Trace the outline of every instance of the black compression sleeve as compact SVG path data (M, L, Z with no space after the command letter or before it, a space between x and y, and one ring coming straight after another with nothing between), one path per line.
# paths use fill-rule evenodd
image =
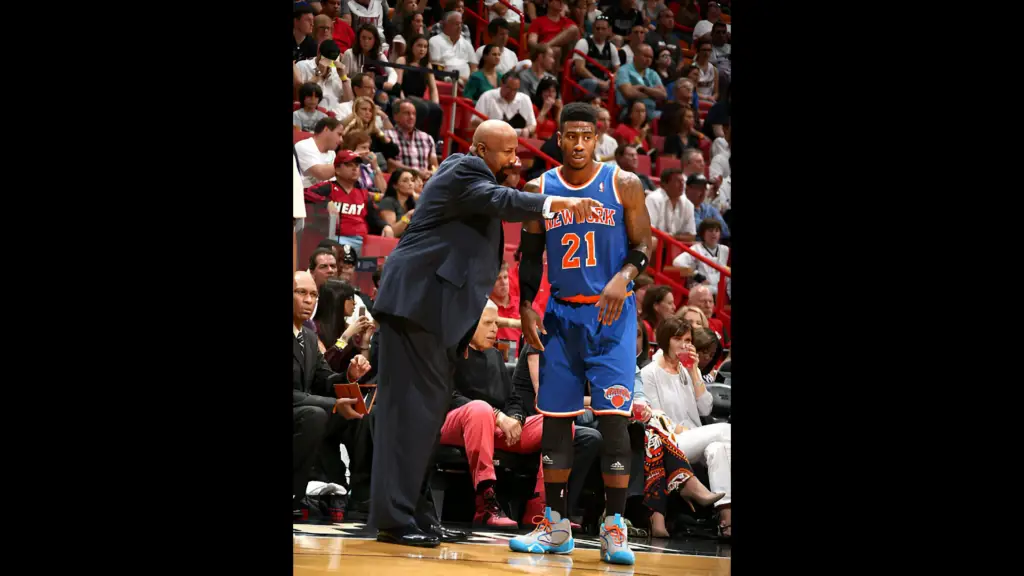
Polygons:
M545 244L545 235L541 233L529 233L524 231L521 235L521 250L522 254L519 268L520 302L528 302L532 303L539 290L543 271L543 255Z

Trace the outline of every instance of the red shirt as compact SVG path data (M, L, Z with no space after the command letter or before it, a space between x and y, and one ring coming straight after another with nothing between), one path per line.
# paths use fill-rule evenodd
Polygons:
M536 297L532 304L532 309L538 313L542 320L550 293L550 285L547 278L547 268L545 264L543 268L541 283ZM519 294L519 282L518 275L519 263L515 263L509 268L510 292L510 299L514 300L518 310ZM517 310L516 318L520 317Z
M575 24L570 19L563 16L556 22L553 21L546 15L539 17L531 22L529 26L529 33L537 33L539 43L547 43L561 32Z
M513 297L510 286L509 304L507 307L492 299L498 307L498 316L502 318L520 319L519 308L519 301L518 296ZM518 328L504 327L498 329L496 338L517 342L522 332Z
M353 28L347 23L339 18L335 18L333 25L332 36L333 40L337 43L343 54L355 44L355 34ZM349 70L349 74L354 74L356 71Z
M557 125L555 119L553 118L555 110L553 106L548 115L543 122L539 122L536 129L536 134L535 138L542 140L548 140L553 136L557 129ZM536 105L533 105L533 109L535 114L535 118L540 117L540 111Z
M337 223L336 234L342 236L362 236L368 233L367 217L369 194L367 190L355 187L346 193L337 181L329 181L307 188L304 192L305 198L314 202L319 201L326 197L330 200L341 204Z

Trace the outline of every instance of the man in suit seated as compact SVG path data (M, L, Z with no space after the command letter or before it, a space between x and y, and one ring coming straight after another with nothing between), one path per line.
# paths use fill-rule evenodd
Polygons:
M307 271L298 271L294 273L293 306L293 511L298 514L307 484L313 473L314 464L318 463L318 475L327 482L344 483L344 471L341 467L339 444L345 442L347 447L358 432L352 421L362 418L353 408L356 399L336 398L332 384L349 382L350 375L355 381L369 369L369 363L359 354L353 359L347 375L337 374L331 370L318 348L316 334L302 324L312 316L318 292L313 276ZM357 449L354 442L349 451L355 462Z

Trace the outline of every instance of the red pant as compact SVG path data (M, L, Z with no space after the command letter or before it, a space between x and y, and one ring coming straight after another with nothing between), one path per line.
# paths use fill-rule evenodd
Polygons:
M469 461L474 487L484 480L496 480L493 462L495 445L506 451L521 454L533 453L541 449L543 415L536 415L528 417L523 425L519 442L512 447L506 443L504 434L494 423L493 409L487 402L475 400L448 413L441 430L441 444L465 447ZM536 492L544 495L542 465L538 471Z

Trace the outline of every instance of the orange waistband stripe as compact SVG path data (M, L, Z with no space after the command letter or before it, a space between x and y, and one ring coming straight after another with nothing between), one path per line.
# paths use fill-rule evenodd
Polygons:
M569 303L586 304L597 303L600 299L600 295L589 296L585 295L577 295L563 298L555 298L558 300ZM634 292L631 290L627 292L626 297L632 296Z

